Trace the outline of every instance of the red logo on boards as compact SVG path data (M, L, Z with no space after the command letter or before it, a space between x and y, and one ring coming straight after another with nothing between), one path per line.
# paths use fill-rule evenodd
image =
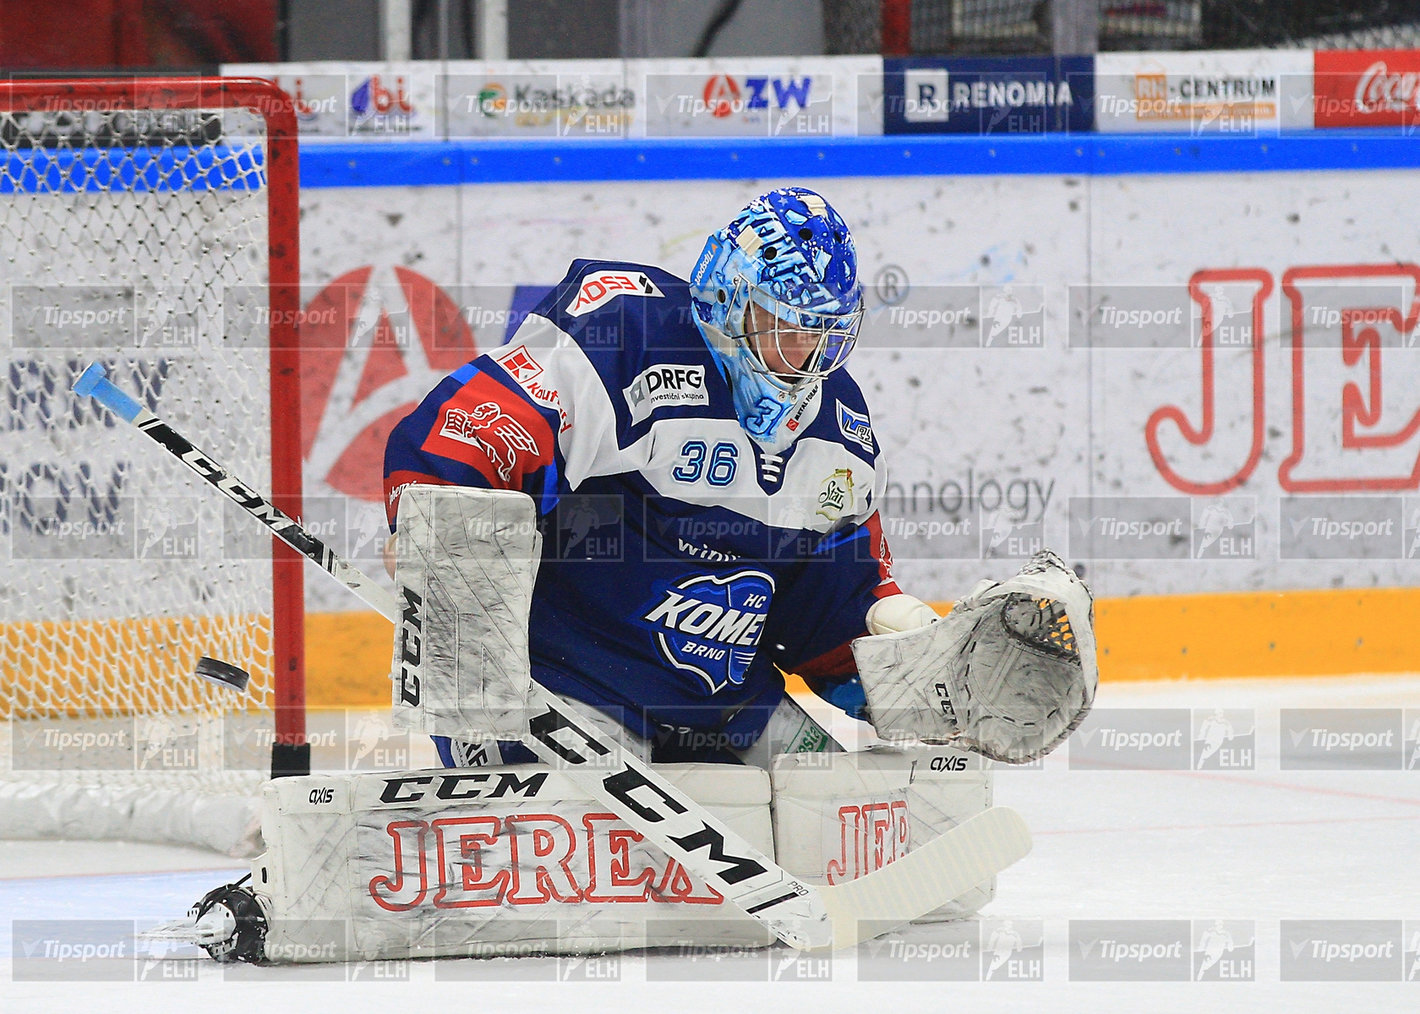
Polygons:
M1403 125L1420 122L1420 51L1404 50L1382 51L1318 51L1315 55L1314 95L1315 123L1317 127L1350 126Z
M366 265L335 278L306 305L301 322L302 447L307 466L307 485L321 483L346 496L377 503L382 500L382 463L388 434L443 377L479 355L473 332L456 303L430 279L404 267L394 267L392 285L371 284L376 268Z
M703 99L712 116L722 118L730 116L740 104L740 88L730 76L721 74L712 76L707 80L703 90Z

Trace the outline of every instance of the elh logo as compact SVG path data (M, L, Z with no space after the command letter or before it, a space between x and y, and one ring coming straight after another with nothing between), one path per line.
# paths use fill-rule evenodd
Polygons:
M1043 285L1006 285L999 287L982 287L980 295L981 346L989 348L1039 348L1044 346L1045 322L1045 295Z
M1256 943L1255 922L1248 920L1217 920L1194 920L1192 927L1192 964L1194 981L1256 981Z
M1256 499L1249 496L1196 499L1192 500L1192 558L1197 559L1254 559L1256 555Z
M1403 713L1403 725L1402 760L1403 768L1408 771L1420 771L1420 709L1405 709Z
M981 931L982 946L980 950L982 981L1043 981L1044 951L1044 922L1037 919L983 920Z
M1254 770L1256 762L1256 726L1255 713L1250 709L1194 709L1192 715L1193 770Z

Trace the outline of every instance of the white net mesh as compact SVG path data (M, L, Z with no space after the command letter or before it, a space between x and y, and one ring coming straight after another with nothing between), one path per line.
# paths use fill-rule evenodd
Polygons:
M270 538L138 431L69 389L89 361L103 361L112 381L258 490L273 488L268 237L265 120L245 109L144 110L98 100L70 107L58 95L43 111L0 111L0 264L0 347L9 380L0 433L0 738L6 738L0 795L57 780L69 787L174 790L250 796L270 765L273 695L273 588ZM252 675L246 695L213 686L191 675L203 654L239 665ZM0 836L17 832L6 827L0 798Z

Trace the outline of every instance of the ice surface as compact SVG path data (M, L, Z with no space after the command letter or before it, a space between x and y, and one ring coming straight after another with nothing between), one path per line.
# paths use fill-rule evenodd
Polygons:
M1099 1011L1408 1011L1420 1008L1420 764L1409 770L1281 770L1278 758L1281 708L1400 708L1420 720L1420 677L1102 685L1097 708L1222 708L1255 716L1254 767L1229 771L1072 770L1065 750L1051 756L1039 770L1003 770L997 779L997 802L1017 807L1035 831L1035 851L1000 878L998 896L975 927L914 927L825 964L782 950L712 966L667 954L584 959L533 959L231 970L175 951L164 964L139 961L137 982L15 982L11 971L11 927L15 920L89 918L155 922L176 916L208 889L244 871L226 857L190 850L124 844L0 842L0 1011L189 1011L382 1011L434 1001L528 1014L661 1011L766 1014L770 1012ZM1186 920L1191 926L1194 968L1199 965L1198 935L1219 920L1235 946L1220 959L1253 981L1089 982L1071 978L1071 951L1097 942L1085 920ZM1388 982L1282 982L1282 920L1396 920L1405 936ZM1043 940L1040 981L1002 981L1000 969L984 982L980 949L1008 919L1027 947L1010 958L1028 962L1032 941ZM932 960L901 959L906 945L958 944L964 929L971 934L972 959L951 967L970 981L940 981L948 966ZM1253 966L1242 965L1251 933ZM1128 923L1111 930L1127 937Z

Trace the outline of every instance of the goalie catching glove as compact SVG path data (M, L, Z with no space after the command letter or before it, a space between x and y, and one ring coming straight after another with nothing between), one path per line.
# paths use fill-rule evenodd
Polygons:
M1088 588L1053 552L1037 553L1014 578L1002 583L984 582L956 604L948 616L933 621L910 604L892 603L903 595L884 599L868 618L873 635L856 639L852 647L875 730L885 739L945 743L1008 763L1027 763L1053 750L1081 723L1093 703L1098 681L1093 624L1093 600Z

